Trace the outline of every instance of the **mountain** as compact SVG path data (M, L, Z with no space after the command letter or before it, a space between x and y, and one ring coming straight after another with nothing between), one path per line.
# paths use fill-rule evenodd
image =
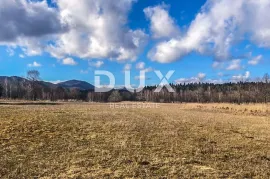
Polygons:
M95 87L91 84L84 81L74 80L69 80L69 81L58 83L57 85L64 88L76 88L82 90L93 90Z
M9 77L5 76L0 76L0 83L4 82L7 78L8 81L15 81L22 82L26 80L25 78L14 76Z
M93 90L95 87L92 85L84 81L75 80L72 80L64 82L58 84L54 84L49 82L41 81L39 81L39 85L43 88L49 88L54 89L52 88L62 87L68 89L72 88L76 88L82 90ZM30 81L24 78L15 76L10 77L6 76L0 76L0 85L4 86L7 80L8 85L16 86L20 84L20 85L24 84L26 87L29 83L30 85Z
M26 86L30 84L30 81L27 79L21 77L15 76L7 77L9 76L0 76L0 83L3 87L4 86L6 82L8 85L15 86L19 85L22 86ZM39 81L38 83L40 87L45 88L57 88L58 86L52 83L47 82L43 81Z
M48 82L43 81L39 81L39 84L43 86L43 87L52 88L57 88L58 86L59 85Z
M0 76L0 83L3 87L5 83L7 83L13 86L15 86L19 84L25 83L27 84L30 82L26 79L21 77L13 76L9 77L5 76Z

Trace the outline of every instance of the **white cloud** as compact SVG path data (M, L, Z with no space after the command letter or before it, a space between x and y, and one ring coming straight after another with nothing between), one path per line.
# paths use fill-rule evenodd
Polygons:
M203 82L206 77L206 74L204 73L197 73L199 74L195 77L187 78L181 78L174 81L178 84L189 83L196 83Z
M90 62L89 65L94 67L99 68L103 65L104 65L104 62L102 61L98 61L96 62Z
M175 83L179 84L190 83L195 83L199 82L197 77L192 77L190 78L182 78L175 80Z
M49 8L46 1L40 1L16 0L12 0L4 1L0 1L1 12L0 21L1 25L0 32L0 43L16 42L21 38L30 38L46 36L46 35L60 33L58 32L64 31L65 27L61 22L59 14L55 8Z
M62 64L64 65L68 65L73 66L77 65L77 62L72 58L66 58L62 60Z
M32 64L28 64L28 67L41 67L42 65L41 64L36 62L35 60Z
M62 59L68 56L72 56L86 59L90 59L94 58L100 60L105 58L119 61L128 60L135 60L147 42L149 36L141 29L132 29L128 26L129 22L128 16L133 4L137 0L118 0L118 2L105 0L80 0L80 2L68 0L55 0L57 8L52 8L48 6L47 1L21 0L0 0L1 13L0 20L1 25L0 32L0 46L7 46L14 49L20 47L24 53L23 55L31 56L40 55L44 52L48 52L54 57ZM150 21L150 26L152 34L154 38L171 38L160 42L149 52L148 56L151 60L163 63L169 63L180 59L193 52L197 52L204 55L213 55L215 58L223 61L233 59L230 53L231 47L244 39L260 47L270 47L270 22L264 19L270 19L270 0L208 0L201 10L187 28L183 27L178 27L175 21L169 14L167 5L161 5L144 9L144 13ZM258 61L250 60L249 65L256 65ZM186 29L180 36L179 28Z
M15 52L14 49L13 49L9 47L6 49L6 51L9 55L10 56L14 56ZM1 32L0 31L0 33L1 33Z
M227 70L238 70L242 69L241 62L241 60L239 59L234 59L236 60L232 60L229 65L226 69Z
M198 76L199 79L202 80L206 77L206 74L204 73L199 73Z
M130 71L132 67L132 65L130 64L126 64L124 67L124 71Z
M216 1L212 0L208 0L191 24L188 28L186 34L180 37L176 36L167 41L160 42L149 52L148 56L151 60L160 62L161 63L169 63L180 59L192 52L196 52L208 55L213 55L217 59L227 60L231 58L230 50L233 45L246 38L261 47L270 47L270 23L264 19L270 19L269 9L270 9L270 0L222 0Z
M80 2L67 0L59 0L57 1L62 19L65 22L69 25L70 29L67 33L59 35L55 44L48 47L48 51L54 56L58 58L68 54L82 58L99 58L97 59L107 58L119 60L132 60L136 59L137 55L143 47L147 40L147 35L141 30L132 30L127 27L128 17L128 13L134 1L132 0L118 0L117 3L115 1L99 0L81 0Z
M225 82L221 79L207 79L203 82L208 83L217 84L221 84Z
M138 54L142 49L148 40L148 36L140 29L130 29L127 24L128 22L128 14L135 0L118 0L117 2L104 0L80 0L80 2L67 0L59 0L55 1L57 8L50 8L45 0L41 1L14 0L8 1L0 1L1 12L0 21L1 25L0 34L0 45L16 47L20 47L26 55L30 56L41 55L44 51L48 52L55 58L62 59L68 56L73 56L85 59L94 58L102 59L107 58L117 60L135 60Z
M180 84L197 83L202 82L206 83L221 84L225 82L221 79L206 79L202 81L199 80L198 77L192 77L190 78L181 78L177 80L175 80L175 83Z
M137 69L145 73L148 73L154 70L153 69L152 67L147 67L146 69L146 64L144 62L140 62L136 64L136 69Z
M190 83L197 83L201 82L206 83L221 84L225 82L222 78L216 79L206 79L206 74L202 73L199 73L197 76L188 78L182 78L175 80L175 83L179 84ZM249 80L251 76L251 73L248 71L247 71L243 74L235 75L231 77L228 81L236 83L241 81L243 82ZM228 76L227 74L219 73L218 76L221 77Z
M252 65L256 65L259 64L263 56L262 55L258 55L260 56L257 56L252 59L248 61L248 64Z
M29 56L40 55L42 54L48 42L54 41L55 38L58 34L66 32L68 29L67 25L60 19L60 15L56 8L50 8L45 0L41 1L19 0L12 0L8 1L0 1L1 12L0 21L1 26L0 31L0 46L6 46L14 48L20 47L25 54Z
M249 71L246 71L244 75L241 74L239 75L232 76L231 81L234 82L238 82L242 81L242 82L246 81L250 78L251 74Z
M144 62L140 62L136 64L136 69L143 70L145 67L145 63Z
M57 81L47 81L47 82L55 84L58 84L65 81L59 80L55 80Z
M165 5L160 5L158 6L145 8L144 11L144 12L146 16L150 21L150 27L152 34L154 38L173 37L179 35L179 30L175 22L170 16L168 12L168 7Z

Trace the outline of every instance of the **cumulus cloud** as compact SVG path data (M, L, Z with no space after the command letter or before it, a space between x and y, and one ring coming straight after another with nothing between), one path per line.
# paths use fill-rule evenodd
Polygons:
M198 76L199 79L202 80L206 77L206 74L204 73L199 73Z
M198 73L198 75L194 77L186 78L182 78L175 80L175 83L179 84L190 83L196 83L203 82L206 77L206 74L204 73Z
M226 69L227 70L238 70L242 69L241 62L241 60L239 59L234 59L236 60L232 60L229 65Z
M251 75L252 74L248 71L246 71L245 74L243 74L232 76L232 77L231 81L234 82L238 82L242 81L243 82L249 80L249 79Z
M248 81L250 79L251 75L250 71L246 71L244 74L234 75L233 76L229 75L230 74L224 74L220 72L218 75L220 78L216 79L206 79L206 74L202 73L200 73L196 76L188 78L182 78L175 80L175 83L178 84L198 83L201 82L206 83L221 84L227 82L235 82L233 83ZM224 76L232 76L227 79L227 80L222 79L221 77L226 77Z
M154 70L153 69L152 67L146 67L146 64L143 62L138 62L136 65L136 69L137 69L145 73L148 73Z
M219 60L227 60L231 58L230 49L236 43L246 38L261 47L270 47L270 23L264 20L270 18L269 10L270 6L270 0L222 0L218 1L212 0L208 0L191 24L184 35L180 37L176 36L167 41L160 42L149 52L148 56L151 60L160 62L161 63L169 63L180 59L192 52L197 52L201 54L212 55Z
M1 14L0 19L1 26L0 31L0 43L11 42L17 41L19 38L34 37L39 37L51 34L61 33L65 28L61 22L61 20L56 9L49 8L46 1L35 2L24 0L7 0L9 1L2 0L0 3Z
M19 47L21 48L25 55L30 56L41 55L44 51L48 43L54 41L57 35L67 32L69 26L64 22L62 20L58 10L54 8L49 7L46 0L41 1L27 0L10 0L8 1L0 1L0 12L1 10L0 21L1 25L0 32L0 46L6 46L14 48Z
M68 56L74 56L87 59L92 58L96 58L100 59L107 58L115 60L135 60L138 54L147 41L148 37L143 30L137 29L133 30L128 27L127 23L128 14L133 4L134 0L120 0L115 3L115 1L99 0L81 0L80 2L67 0L59 0L55 1L57 8L50 8L45 0L41 1L27 0L9 0L7 1L0 1L0 8L1 12L0 21L1 25L0 32L0 45L5 45L15 47L20 46L26 55L40 55L45 51L50 53L55 58L62 59Z
M187 84L198 83L201 81L197 81L199 80L195 77L190 77L192 78L181 78L175 81L177 85L178 84ZM221 84L225 82L221 79L207 79L202 82L206 83L217 84Z
M77 65L77 62L72 58L66 58L62 60L62 64L65 65L73 66Z
M219 84L225 83L224 82L224 80L220 79L209 79L205 80L206 83Z
M189 78L181 78L174 81L178 84L191 83L195 83L199 82L198 78L196 77L193 77Z
M263 56L261 55L259 55L255 57L248 61L248 64L252 65L256 65L259 64L262 59Z
M90 62L89 65L94 67L99 68L103 65L104 65L104 62L102 61L97 61L95 62Z
M116 3L115 1L99 0L100 1L92 0L81 0L80 2L67 0L59 0L57 1L62 20L69 25L70 29L67 33L61 34L57 39L54 44L51 44L47 49L53 56L58 58L68 54L82 58L107 58L119 60L135 60L141 48L143 47L147 40L147 36L141 29L135 30L129 29L127 26L127 21L128 13L132 6L133 0L120 0Z
M145 8L144 11L144 12L146 16L150 21L150 27L152 34L152 35L154 38L173 37L179 35L179 31L180 31L175 22L170 16L168 11L168 7L165 5L160 5L158 6Z
M7 48L6 51L7 52L9 56L14 56L15 52L14 49L10 48Z
M41 67L42 65L41 64L36 62L37 61L32 62L34 63L28 64L28 67Z

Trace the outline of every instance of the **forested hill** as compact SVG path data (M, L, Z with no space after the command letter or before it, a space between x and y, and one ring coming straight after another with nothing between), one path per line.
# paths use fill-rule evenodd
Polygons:
M94 90L94 86L86 82L77 80L72 80L55 84L49 82L38 80L34 81L34 82L29 79L24 78L16 76L10 76L12 77L4 76L0 76L0 97L4 98L13 99L30 99L53 100L70 98L74 98L74 96L76 96L76 98L81 98L78 96L72 94L75 93L80 93L80 91L87 91ZM70 93L73 96L69 96Z
M165 87L159 92L155 92L156 86L147 86L142 91L133 93L124 88L122 89L112 90L106 93L94 93L94 86L84 81L72 80L57 84L36 80L38 81L33 81L23 78L14 76L10 77L0 76L0 98L15 99L40 100L77 100L101 102L137 101L166 102L198 102L202 103L215 102L243 103L248 102L260 103L265 102L270 102L270 86L269 79L262 80L261 82L247 82L229 83L219 84L203 83L181 84L170 84L175 91L174 93L169 93Z
M74 80L70 80L68 81L62 82L57 84L49 83L51 82L42 81L38 81L38 82L41 87L48 88L54 88L61 87L70 89L72 88L76 88L82 90L87 90L94 89L94 86L84 81ZM0 76L0 84L3 86L5 86L5 84L8 84L12 86L22 85L22 84L26 85L31 83L30 82L28 79L16 76L6 77L8 76Z
M76 88L82 90L93 90L95 87L91 84L87 82L83 81L75 80L69 80L69 81L58 83L57 85L64 88Z

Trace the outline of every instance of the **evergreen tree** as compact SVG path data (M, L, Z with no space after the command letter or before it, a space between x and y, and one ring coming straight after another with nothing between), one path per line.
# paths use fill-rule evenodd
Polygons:
M119 91L116 90L112 92L108 99L109 102L121 102L122 101L122 97L119 92Z

